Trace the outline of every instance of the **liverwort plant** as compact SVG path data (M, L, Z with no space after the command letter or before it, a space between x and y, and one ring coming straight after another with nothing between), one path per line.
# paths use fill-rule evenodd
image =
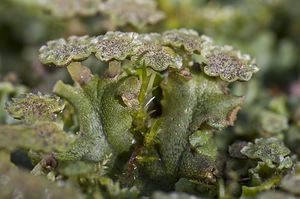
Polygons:
M39 58L42 63L59 67L66 67L75 84L71 85L58 81L53 90L56 97L29 94L24 102L24 96L13 100L7 107L12 116L18 119L24 119L35 127L41 120L47 119L47 124L58 124L57 118L49 117L64 109L63 99L74 107L80 128L77 136L68 138L65 149L53 150L50 160L40 157L40 163L34 169L35 173L40 173L39 168L45 161L56 162L51 172L71 178L78 176L79 183L83 190L96 195L96 191L88 186L102 185L109 190L115 187L122 193L135 194L139 191L146 193L154 189L171 190L180 178L210 186L216 186L218 177L222 174L222 161L215 140L215 135L228 126L232 126L243 103L244 97L231 95L228 85L236 81L248 81L258 69L253 59L230 46L220 46L207 36L199 36L195 30L181 29L167 31L161 34L157 33L141 34L130 32L111 32L95 37L85 36L54 40L41 47ZM107 69L104 74L94 74L81 62L93 55L102 62L106 63ZM62 128L58 127L61 134L68 135ZM118 186L133 187L125 191ZM117 180L117 184L113 184L111 178ZM242 153L249 154L245 148Z

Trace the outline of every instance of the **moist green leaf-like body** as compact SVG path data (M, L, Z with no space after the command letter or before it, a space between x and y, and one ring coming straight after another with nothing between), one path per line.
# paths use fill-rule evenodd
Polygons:
M189 138L189 142L191 145L191 146L198 154L203 155L209 157L214 160L217 158L217 152L216 143L214 143L213 136L214 135L213 132L207 130L205 131L197 131L190 135Z
M254 144L252 143L248 143L248 145L243 148L242 148L241 152L248 157L254 159L259 159L268 164L271 168L275 166L274 164L278 165L279 168L290 168L292 165L291 159L287 156L290 154L290 150L286 147L284 146L283 142L276 138L272 137L273 138L262 138L256 139Z
M156 169L150 166L150 172L153 178L162 178L166 179L166 175L171 181L179 177L186 177L190 179L196 179L210 182L214 182L217 172L217 163L215 149L210 153L201 153L201 147L198 149L200 153L194 152L189 146L189 136L198 129L205 123L209 125L213 128L224 128L233 122L232 119L236 113L236 108L240 106L243 100L241 98L228 95L222 91L222 87L219 83L204 76L196 72L189 81L182 76L175 73L170 73L168 77L162 83L163 96L162 105L162 115L160 119L161 124L158 135L159 151L158 149L159 159L155 164L160 169ZM217 114L215 112L224 114ZM210 143L203 143L209 145Z
M103 119L103 126L108 140L114 149L117 153L121 153L128 152L134 140L130 130L133 121L132 114L135 109L134 105L126 104L126 101L124 102L125 106L121 104L120 100L133 100L138 96L140 85L138 78L134 76L130 76L132 77L127 77L116 82L111 84L104 92L102 99L101 110L101 115Z
M104 156L113 153L115 158L119 154L126 152L128 152L133 140L133 135L129 132L132 122L132 118L131 114L134 109L121 104L122 97L119 92L119 87L123 87L122 92L138 94L139 83L137 77L131 76L133 77L127 77L116 82L116 81L103 78L95 77L86 85L81 88L74 88L61 82L57 84L54 91L59 95L68 100L76 109L78 115L81 135L65 154L60 154L59 157L64 160L85 160L97 162L103 160Z
M97 105L101 104L101 99L106 83L103 81L99 81L99 79L95 77L83 88L79 87L74 87L67 85L60 81L56 85L54 89L55 93L69 101L75 108L77 113L80 127L80 136L73 144L68 150L65 154L59 154L58 158L65 160L80 160L99 161L103 158L105 154L111 153L112 151L104 133L103 130L102 120L100 114L100 107Z

